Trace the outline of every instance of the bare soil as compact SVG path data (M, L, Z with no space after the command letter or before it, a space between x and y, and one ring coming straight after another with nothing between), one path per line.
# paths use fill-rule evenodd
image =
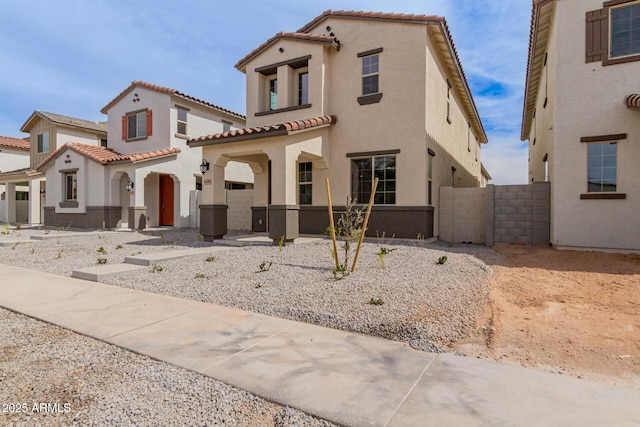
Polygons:
M466 355L555 372L636 389L640 389L640 255L629 255L589 252L557 251L548 247L533 247L500 245L495 248L504 258L503 265L490 265L494 273L491 285L491 302L475 336L468 340L454 344L452 349Z

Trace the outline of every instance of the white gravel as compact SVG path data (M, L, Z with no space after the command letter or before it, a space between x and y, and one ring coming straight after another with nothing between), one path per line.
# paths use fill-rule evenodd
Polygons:
M118 426L141 425L176 426L234 425L251 426L332 426L333 424L312 417L297 410L280 406L205 376L142 356L102 342L0 308L0 425L23 426L57 426L62 425L91 426ZM16 412L18 406L27 412Z

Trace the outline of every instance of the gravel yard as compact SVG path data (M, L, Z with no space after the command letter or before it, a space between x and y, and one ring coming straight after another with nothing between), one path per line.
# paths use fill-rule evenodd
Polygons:
M282 248L267 246L244 247L215 252L212 259L205 255L162 262L154 268L146 268L110 277L104 281L110 284L218 304L290 319L407 342L416 349L436 352L473 332L477 321L488 301L488 279L492 273L478 257L492 256L492 250L482 247L400 242L389 239L372 241L363 245L355 272L337 281L333 274L334 264L330 253L331 241L325 239L303 244L289 245ZM3 263L18 265L70 276L73 269L97 265L99 257L111 264L123 262L125 256L207 245L194 230L169 230L150 233L122 232L89 233L85 236L24 243L0 249ZM0 239L15 239L45 232L28 230L11 230L9 235L0 235ZM384 270L377 254L382 246L392 251L384 257ZM448 255L446 263L440 266L437 261L441 255ZM53 230L50 235L65 232Z
M4 309L0 309L0 329L2 335L0 353L0 425L23 426L51 426L68 425L89 426L154 425L173 426L196 425L288 426L332 426L333 424L314 418L296 410L275 404L210 378L161 362L122 349ZM46 404L57 412L47 413Z

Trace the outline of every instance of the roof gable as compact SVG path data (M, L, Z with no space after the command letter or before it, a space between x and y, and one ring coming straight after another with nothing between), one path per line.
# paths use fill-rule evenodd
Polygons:
M132 83L100 110L103 114L107 114L109 110L129 93L137 87L145 88L157 92L184 99L200 105L204 107L242 120L246 120L245 116L208 102L186 94L177 90L141 81L133 81Z
M40 119L53 124L76 128L85 130L89 130L93 132L106 133L107 129L106 122L95 122L76 118L59 114L35 110L21 127L21 132L28 132L39 118Z
M49 165L67 149L72 150L95 162L105 165L116 162L129 162L134 163L146 160L173 155L181 152L180 148L175 148L130 154L122 154L108 148L104 147L74 142L62 146L36 166L36 170L40 171L44 169Z

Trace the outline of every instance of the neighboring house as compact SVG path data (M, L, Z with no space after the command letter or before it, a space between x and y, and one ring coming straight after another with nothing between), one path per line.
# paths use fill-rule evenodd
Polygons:
M243 127L245 123L244 116L175 90L139 81L134 81L100 111L108 116L107 125L108 135L106 144L99 146L77 141L59 148L39 164L36 169L46 174L48 184L45 208L45 224L95 228L113 228L126 226L139 229L157 226L189 227L193 225L190 206L200 182L199 166L202 160L201 150L185 150L187 139L204 133L228 131ZM233 164L226 170L229 181L247 183L247 165Z
M481 164L481 177L480 186L484 188L485 187L487 186L489 182L492 178L488 172L485 168L483 164Z
M224 197L220 178L227 161L234 160L250 164L255 177L252 213L254 231L267 231L276 242L283 235L288 242L303 233L321 234L329 224L325 178L329 178L334 206L343 209L348 194L360 204L368 203L375 176L380 180L374 199L375 204L368 230L369 234L412 238L438 236L437 212L440 186L481 186L480 144L488 142L444 17L380 13L327 11L294 33L278 33L238 62L235 67L246 75L247 129L199 137L189 142L190 147L204 147L203 155L211 166L204 178L201 211L201 233L208 238L220 237L227 232Z
M30 134L29 138L30 144L29 161L25 168L16 168L1 175L0 180L7 182L9 186L16 185L28 188L28 216L20 215L19 222L23 221L32 224L39 224L43 222L43 203L46 192L45 175L35 170L37 165L59 147L73 141L79 141L87 144L96 145L106 144L106 124L84 120L62 115L41 111L34 111L22 126L21 131ZM17 214L10 213L10 218Z
M640 250L640 98L640 1L620 0L534 0L521 139L529 141L529 182L550 181L551 190L550 243L561 249L629 251Z
M29 141L12 137L0 136L0 222L28 222L28 184L20 182L17 183L12 180L12 176L17 173L21 173L29 169Z

